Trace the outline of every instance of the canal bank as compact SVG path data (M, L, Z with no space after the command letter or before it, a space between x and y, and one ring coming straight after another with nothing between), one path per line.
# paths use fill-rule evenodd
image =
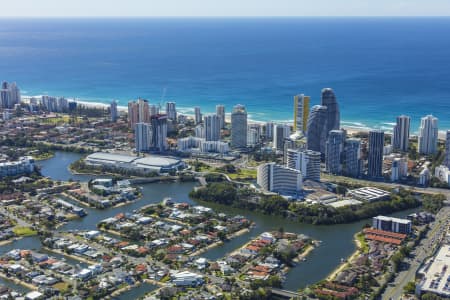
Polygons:
M299 262L296 267L292 268L287 275L284 288L291 290L296 290L317 282L325 278L341 264L341 259L346 259L357 249L353 241L355 233L359 232L365 223L371 223L370 219L348 224L342 224L330 226L320 225L302 224L279 217L266 215L252 211L230 207L212 203L201 203L189 199L188 194L197 184L192 182L159 182L142 184L142 200L117 208L110 208L102 210L87 208L88 215L82 219L71 221L58 229L62 231L71 230L90 230L95 229L98 222L124 211L132 211L146 205L159 202L166 197L170 197L177 202L187 202L191 204L207 206L217 211L232 215L242 215L254 222L255 226L247 232L229 241L202 254L207 259L216 260L225 256L257 236L262 232L276 230L282 228L287 232L302 233L322 242L309 255L306 261ZM39 162L42 167L42 174L56 180L74 180L87 181L94 176L72 175L68 170L68 166L74 161L80 158L82 154L56 151L54 157L48 160ZM402 217L416 210L409 210L393 214ZM39 240L35 245L28 248L40 248ZM6 246L14 247L15 242Z

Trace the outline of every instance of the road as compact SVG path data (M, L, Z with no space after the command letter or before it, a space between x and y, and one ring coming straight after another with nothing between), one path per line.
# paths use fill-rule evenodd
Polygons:
M404 262L408 263L409 265L407 269L398 273L392 285L388 287L382 297L383 300L387 300L392 299L396 300L401 298L404 286L409 282L415 280L416 273L425 259L432 255L440 243L439 242L446 232L449 223L450 211L450 207L445 206L436 216L436 219L431 226L431 228L425 237L412 253L413 258L406 258Z
M32 227L32 224L31 224L20 218L16 216L10 212L2 206L0 208L0 213L8 217L16 222L17 226L22 227Z
M447 199L445 204L450 204L450 189L438 188L426 187L426 188L408 185L397 183L384 182L364 180L365 179L357 179L348 177L331 175L329 174L321 173L321 181L324 182L336 183L343 182L352 182L363 185L372 186L376 186L389 189L395 188L402 187L406 189L412 189L419 193L428 194L441 194L445 195Z

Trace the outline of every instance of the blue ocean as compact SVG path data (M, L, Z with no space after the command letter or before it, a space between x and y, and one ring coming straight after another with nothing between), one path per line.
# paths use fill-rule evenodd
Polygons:
M252 120L292 121L293 94L302 93L312 96L312 104L319 104L321 88L329 87L334 89L341 107L343 125L389 129L399 113L412 116L412 131L417 131L421 116L432 114L439 118L440 130L450 128L450 18L201 18L157 18L153 19L0 19L0 80L16 81L25 96L46 94L97 102L108 102L116 98L122 106L132 99L143 97L154 103L163 103L168 100L175 101L180 110L187 112L194 106L201 106L205 113L214 111L215 104L225 104L228 111L237 103L245 104Z

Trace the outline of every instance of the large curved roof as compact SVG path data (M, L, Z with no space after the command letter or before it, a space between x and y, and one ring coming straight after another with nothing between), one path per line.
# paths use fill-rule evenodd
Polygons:
M140 158L135 160L134 163L138 165L154 166L158 167L162 167L171 166L179 163L181 161L179 160L174 158L161 156L145 156L147 157Z

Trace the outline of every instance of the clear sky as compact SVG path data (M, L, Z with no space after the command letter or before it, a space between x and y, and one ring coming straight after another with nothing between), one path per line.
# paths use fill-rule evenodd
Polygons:
M106 17L117 16L131 17L136 16L152 16L156 17L167 16L294 16L450 16L450 0L0 0L0 16L7 17L27 16L38 17L83 17L102 16Z

